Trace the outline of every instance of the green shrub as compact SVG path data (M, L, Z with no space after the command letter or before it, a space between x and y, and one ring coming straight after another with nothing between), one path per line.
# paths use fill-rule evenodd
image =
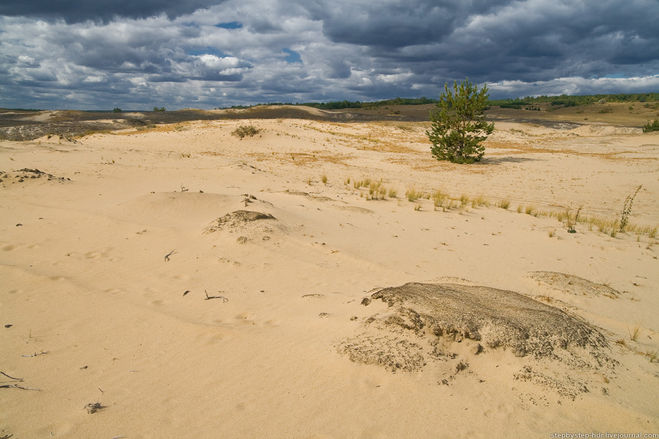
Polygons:
M242 139L245 137L250 137L254 136L260 132L261 130L252 125L241 125L232 132L232 135L234 135Z
M643 132L648 132L659 131L659 119L656 119L652 122L648 122L643 128Z

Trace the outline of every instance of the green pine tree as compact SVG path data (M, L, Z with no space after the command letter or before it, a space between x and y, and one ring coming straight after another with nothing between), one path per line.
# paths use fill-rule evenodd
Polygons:
M476 84L472 84L467 79L459 84L455 81L451 90L447 83L435 109L430 116L432 122L431 127L426 133L432 143L431 152L433 156L439 160L446 160L456 163L472 163L476 161L480 161L484 154L486 148L481 144L494 129L494 124L486 122L484 112L488 102L488 91L485 85L479 91Z

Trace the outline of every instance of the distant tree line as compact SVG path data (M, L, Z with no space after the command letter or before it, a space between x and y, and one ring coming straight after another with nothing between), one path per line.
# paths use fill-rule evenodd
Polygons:
M549 104L554 107L569 107L604 102L659 102L659 93L643 93L641 94L616 94L576 95L542 96L500 99L488 99L488 106L497 106L504 108L539 110L538 104ZM388 106L401 105L413 105L436 104L438 100L424 97L418 98L402 98L398 97L393 99L366 102L345 100L339 101L297 103L271 102L264 105L282 105L307 106L327 110L350 109L371 109ZM243 109L250 108L257 105L235 105L227 108L236 109Z
M395 105L416 105L431 104L439 102L435 99L430 99L425 97L417 98L403 98L397 97L397 98L379 101L372 101L368 102L343 100L341 101L315 102L294 103L272 102L265 104L256 104L259 105L281 105L304 106L330 110L343 109L376 108ZM245 109L253 106L238 105L228 107L232 109Z
M488 104L491 106L498 106L502 108L512 108L517 109L537 106L537 104L549 104L556 107L570 107L605 102L655 102L659 101L659 93L646 93L642 94L609 94L583 95L579 96L575 95L546 96L528 97L512 99L489 100Z

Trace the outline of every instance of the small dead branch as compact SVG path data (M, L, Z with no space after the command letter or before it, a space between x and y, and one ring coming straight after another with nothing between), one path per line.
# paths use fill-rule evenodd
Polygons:
M4 376L13 380L23 382L23 380L24 379L20 378L13 377L7 374L3 371L0 371L0 374L4 375Z
M0 388L14 388L22 390L33 391L41 391L41 389L36 388L26 387L16 384L3 384L5 385L0 385Z
M191 292L190 290L186 290L185 292L184 290L183 296L185 296Z
M204 300L219 299L221 299L223 303L226 303L230 300L226 297L221 295L213 296L209 296L206 290L205 291L205 296L206 296Z
M171 257L174 253L175 255L176 250L174 249L164 256L164 261L167 262L170 260L170 255Z
M40 389L27 387L20 385L16 383L11 383L9 384L2 384L1 383L0 388L14 388L22 390L40 391ZM0 371L0 375L1 374L6 377L17 382L24 382L23 378L19 378L11 376L6 373L2 371Z
M45 355L48 354L48 351L42 351L40 352L36 352L32 354L27 355L23 355L21 356L27 358L36 357L41 355Z

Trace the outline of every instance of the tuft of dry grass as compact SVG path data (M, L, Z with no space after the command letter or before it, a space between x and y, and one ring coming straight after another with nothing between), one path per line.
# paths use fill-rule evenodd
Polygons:
M472 199L471 202L473 208L483 206L487 207L491 204L481 195L477 197Z
M371 181L369 185L369 198L372 200L381 200L385 198L387 192L386 188L382 184L382 180L378 181Z
M496 205L499 207L507 210L510 206L510 201L507 199L503 199Z
M659 362L658 353L657 351L648 351L641 353L648 358L651 363L655 363Z
M361 180L354 180L353 182L353 186L355 189L359 189L362 187L369 187L371 183L371 180L368 178Z
M448 195L444 193L440 190L435 190L437 191L433 192L432 197L434 204L435 208L443 207L447 207L448 204L450 204L450 200Z
M408 201L413 202L424 196L424 193L416 190L415 188L411 188L406 191L406 196L408 200Z
M640 328L641 327L637 326L632 330L628 329L630 340L636 342L640 333Z

